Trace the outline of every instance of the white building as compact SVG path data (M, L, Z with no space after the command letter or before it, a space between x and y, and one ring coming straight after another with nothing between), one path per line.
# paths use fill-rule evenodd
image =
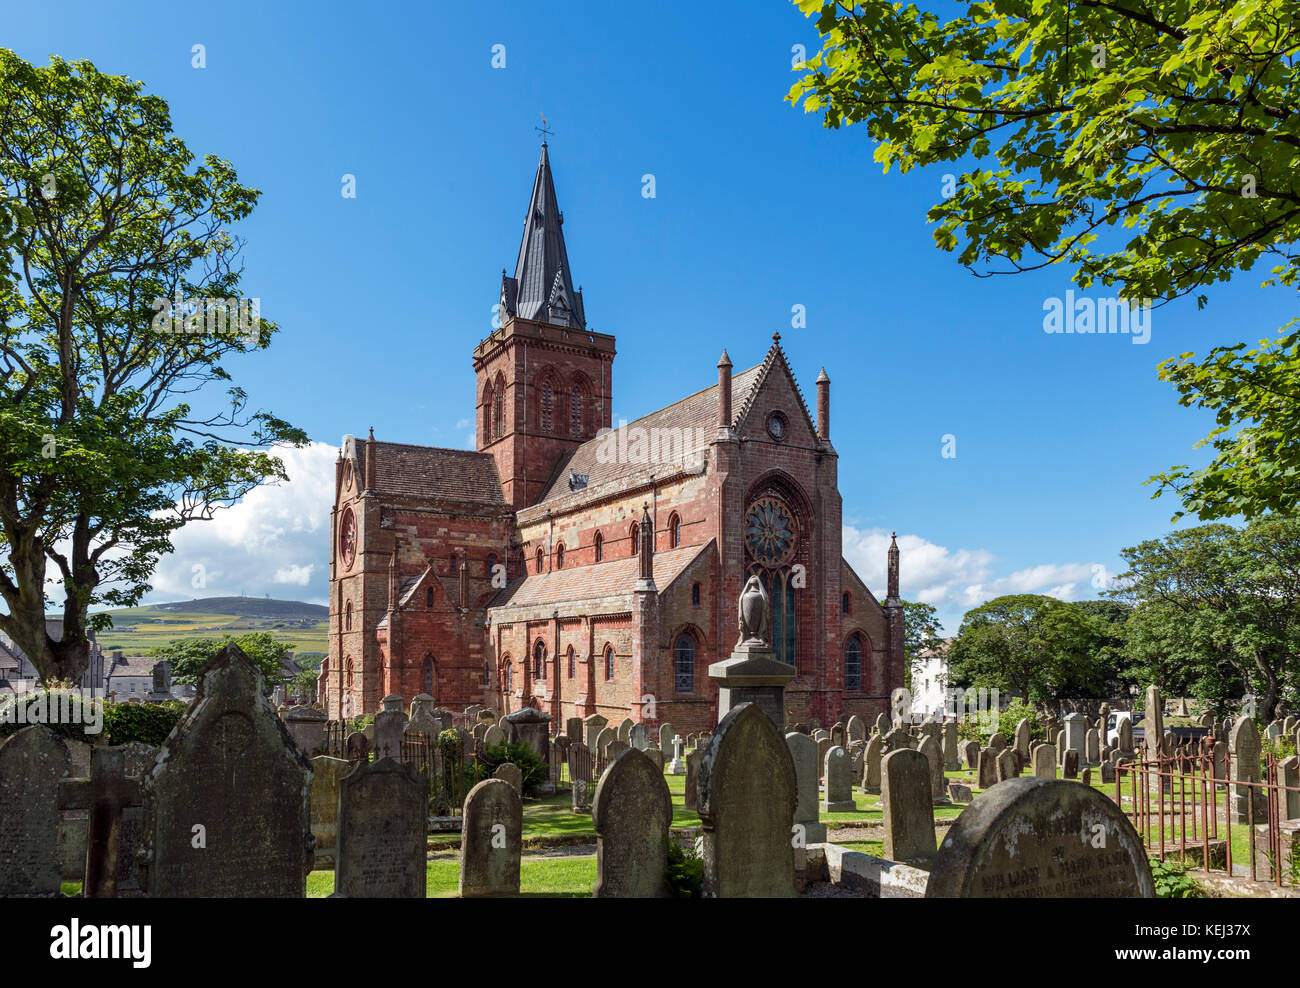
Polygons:
M945 690L948 682L948 671L947 652L954 638L937 639L934 645L922 651L913 659L911 671L911 713L913 721L920 721L931 715L942 720L946 706Z

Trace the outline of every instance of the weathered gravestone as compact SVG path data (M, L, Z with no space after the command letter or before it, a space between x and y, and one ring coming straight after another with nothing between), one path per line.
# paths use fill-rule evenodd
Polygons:
M795 770L790 751L771 717L755 704L744 703L732 708L712 735L697 777L698 810L703 826L702 842L704 871L702 895L711 898L746 898L791 897L795 894L793 823L797 799Z
M699 769L704 757L704 749L696 748L688 753L685 760L686 774L684 782L684 808L688 810L696 810L698 805L698 781Z
M491 747L497 747L506 744L506 735L504 730L497 724L493 724L485 727L483 731L482 742L485 749Z
M584 723L582 718L566 718L565 725L565 732L571 743L581 742L586 743L586 736L584 732Z
M883 713L877 716L875 724L876 733L883 737L890 730L892 726L890 718L887 714Z
M312 759L311 808L311 830L316 839L314 869L330 869L335 866L337 851L337 831L340 785L342 778L352 771L353 765L344 760L327 756L318 756Z
M671 757L670 753L673 751L673 740L676 735L676 732L672 724L666 722L660 726L658 733L658 747L664 754L665 759Z
M662 777L663 773L663 752L655 747L651 746L646 748L643 752L655 765L657 770Z
M424 898L426 894L426 842L429 788L427 781L413 764L404 764L393 758L384 758L374 763L360 764L341 780L338 821L338 846L335 871L335 895L353 898Z
M531 707L524 707L505 716L499 724L504 727L507 742L528 744L544 763L549 757L551 715Z
M616 735L619 740L630 744L629 739L634 722L629 717L620 722L616 731Z
M948 786L948 790L950 798L953 802L966 803L970 802L972 798L972 790L970 786L955 782L949 782Z
M849 718L846 726L848 738L850 742L859 741L865 742L867 738L867 726L864 720L856 714L852 714Z
M628 741L629 746L643 752L649 746L650 740L650 731L648 725L641 723L637 723L629 730Z
M1279 791L1279 820L1288 820L1300 818L1300 787L1300 761L1299 757L1292 755L1278 761L1278 781L1280 786L1285 787ZM1298 854L1296 861L1300 862L1300 849L1292 853Z
M1084 761L1089 765L1099 764L1101 759L1100 737L1098 731L1094 728L1090 728L1085 735Z
M958 724L954 721L943 723L942 732L942 742L943 768L948 771L955 771L961 768L961 759L959 747L960 743L958 732Z
M945 798L946 792L942 753L940 749L940 743L934 735L927 735L922 738L917 750L921 754L927 759L930 774L931 792L931 798L936 802L942 802Z
M569 774L570 782L582 781L590 784L593 780L594 763L591 752L587 745L580 743L572 743L569 748L568 756Z
M370 749L370 742L363 732L350 732L347 737L345 743L345 754L347 759L351 761L366 760Z
M879 794L881 782L880 766L883 755L883 741L881 735L877 734L869 738L863 760L863 773L861 785L864 792L871 794Z
M1152 898L1156 892L1142 842L1121 809L1097 790L1069 781L1022 777L1006 782L978 796L950 828L932 863L925 897L992 898L1029 897L1064 898Z
M831 746L845 748L847 743L845 726L841 723L837 723L832 726L829 736Z
M469 792L464 803L460 863L459 891L462 898L518 896L520 887L520 864L522 844L522 803L518 792L509 783L499 779L490 779L479 783Z
M882 793L881 802L884 825L884 857L893 861L928 859L934 855L936 846L932 804L929 760L920 752L905 749L888 753L882 761Z
M1018 723L1015 730L1014 747L1027 762L1029 758L1032 738L1032 727L1028 718L1023 718Z
M1231 777L1234 783L1232 787L1231 820L1236 823L1259 822L1265 818L1266 810L1263 790L1244 783L1258 783L1260 779L1260 764L1261 740L1253 719L1247 716L1238 717L1229 739L1231 762ZM1252 818L1252 799L1254 806L1254 813Z
M590 813L591 807L588 798L589 782L583 779L573 780L571 787L571 809L573 813Z
M981 749L977 741L966 741L960 747L962 752L963 762L968 770L977 770L979 757Z
M987 789L998 783L996 764L999 752L990 746L980 749L978 761L976 788Z
M608 719L599 714L593 714L583 719L583 732L580 736L589 749L596 753L600 750L596 740L603 729L607 727Z
M1053 745L1041 744L1034 749L1032 755L1032 769L1034 777L1056 779L1056 769L1055 750Z
M309 706L297 706L285 711L284 721L291 737L300 750L309 758L324 741L325 729L328 718L326 714Z
M494 778L507 782L514 788L516 792L522 795L522 772L518 765L511 762L506 762L499 765L494 772Z
M796 779L796 806L793 822L803 828L805 843L820 843L826 841L827 827L819 821L818 787L819 772L818 753L818 743L808 736L798 732L791 732L785 735L785 741L791 757Z
M388 757L400 759L402 755L402 743L409 718L403 708L403 701L400 695L393 694L382 698L383 709L376 714L373 721L374 731L374 742L373 747L377 759Z
M310 763L297 748L264 692L263 675L235 645L228 645L202 668L193 704L162 746L155 769L144 778L144 846L141 852L141 883L153 897L236 897L240 898L303 897L314 844L310 828Z
M1144 715L1144 757L1149 760L1155 760L1161 757L1160 747L1163 743L1164 732L1163 717L1163 705L1159 688L1154 685L1147 687Z
M621 753L601 778L592 803L592 818L597 837L597 879L593 892L595 898L661 898L669 895L666 882L667 844L672 814L671 796L660 767L641 750L633 748Z
M607 743L604 749L603 756L599 769L601 774L608 770L609 766L616 757L631 746L616 737Z
M1006 737L998 731L990 737L988 746L997 752L1001 752L1007 748L1008 744Z
M828 750L824 762L825 798L820 807L821 811L830 813L843 812L851 812L857 809L852 794L852 782L850 760L847 751L842 747L834 746Z
M0 744L0 897L53 896L60 892L61 875L57 852L59 782L67 775L70 763L67 744L44 725L33 725L21 729Z
M606 727L601 729L597 734L595 739L595 743L592 749L593 754L599 766L603 768L605 756L605 750L610 742L617 740L617 735L614 729Z
M1062 763L1062 778L1067 779L1077 779L1080 765L1079 751L1074 748L1068 748L1065 753Z
M1074 749L1081 758L1086 748L1086 733L1088 729L1087 719L1081 714L1074 712L1067 715L1064 719L1064 725L1066 737L1066 750Z
M1019 776L1019 766L1014 748L1007 748L997 754L995 761L995 772L998 783Z

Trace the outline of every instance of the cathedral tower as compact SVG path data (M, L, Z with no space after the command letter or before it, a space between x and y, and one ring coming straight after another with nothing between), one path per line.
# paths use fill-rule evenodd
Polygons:
M476 449L491 454L496 461L506 502L517 510L536 502L571 451L611 423L612 364L615 354L615 338L587 330L581 288L575 290L562 231L563 215L558 208L547 148L543 143L513 278L503 271L493 333L476 346L473 359L476 376Z

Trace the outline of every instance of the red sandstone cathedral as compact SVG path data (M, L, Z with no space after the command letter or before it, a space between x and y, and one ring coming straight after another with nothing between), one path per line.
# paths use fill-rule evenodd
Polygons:
M599 712L611 721L669 722L684 732L713 727L718 692L707 666L728 657L737 640L737 599L749 574L758 574L771 596L771 640L778 657L797 668L785 695L788 719L830 722L849 712L870 718L888 709L890 690L903 685L903 633L896 544L888 552L888 593L883 606L841 556L841 499L837 486L837 455L830 441L830 379L822 369L813 421L777 336L759 364L736 373L725 350L717 366L717 383L611 430L614 336L587 331L581 291L574 289L547 150L543 144L513 278L502 272L498 328L475 348L477 443L474 452L344 437L338 465L331 531L329 652L319 680L320 696L332 718L375 712L384 696L428 694L451 710L479 702L504 713L530 705L550 714L555 724Z

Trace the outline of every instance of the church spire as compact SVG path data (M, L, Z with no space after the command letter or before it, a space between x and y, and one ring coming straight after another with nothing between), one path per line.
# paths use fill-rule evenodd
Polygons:
M553 181L547 145L543 142L513 279L503 274L501 296L503 321L510 316L582 329L586 326L581 295L574 287L562 230L563 216L559 209Z

